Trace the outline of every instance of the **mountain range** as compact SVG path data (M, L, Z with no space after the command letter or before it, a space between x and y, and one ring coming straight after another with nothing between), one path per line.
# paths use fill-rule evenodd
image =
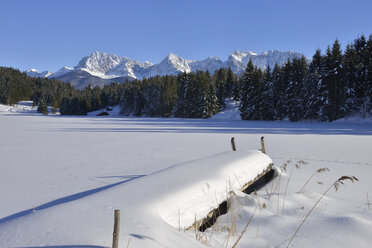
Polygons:
M48 71L40 72L34 69L30 69L25 72L32 77L55 78L66 82L70 82L75 88L81 89L90 84L92 86L102 86L111 82L123 82L127 80L140 79L151 77L158 75L174 75L185 72L194 72L198 70L208 70L212 73L219 68L231 68L235 73L240 74L244 71L249 60L252 59L253 64L261 69L265 69L268 64L272 69L276 63L281 66L289 59L297 58L303 55L295 52L283 52L276 50L269 50L259 54L249 51L245 52L241 51L236 51L230 55L226 61L222 61L219 57L210 57L203 60L189 60L176 55L172 53L165 57L160 63L156 64L147 61L143 63L128 58L102 52L94 52L89 56L83 57L75 67L64 67L53 73Z

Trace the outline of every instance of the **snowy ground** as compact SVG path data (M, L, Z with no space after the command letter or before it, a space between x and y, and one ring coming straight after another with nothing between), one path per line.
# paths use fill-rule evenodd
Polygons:
M10 113L29 114L37 114L37 105L35 106L33 106L33 102L31 101L22 101L17 104L13 105L4 105L0 104L0 113ZM53 114L52 111L52 107L48 106L48 110L50 115L59 115L59 112L57 112Z
M7 113L28 113L36 113L37 109L37 106L32 106L32 101L22 101L17 104L13 105L4 105L0 104L0 112Z
M304 217L324 191L340 176L353 175L360 180L355 183L346 182L336 193L333 189L318 204L293 241L290 247L371 247L372 207L368 205L372 197L372 123L352 120L327 123L254 122L220 118L204 120L165 119L159 118L85 117L43 116L32 111L9 111L6 106L0 106L0 234L0 247L85 247L94 248L111 246L114 209L121 209L120 247L126 247L129 239L129 247L232 247L253 214L252 220L237 247L285 247ZM229 214L220 217L216 225L203 233L179 230L164 216L164 198L161 193L174 189L176 193L182 192L182 185L174 186L175 177L180 177L179 172L198 175L206 172L188 166L214 159L231 150L230 137L236 137L239 156L246 150L259 149L259 137L265 136L267 152L279 169L288 160L292 161L282 175L278 186L279 177L253 195L238 195L234 197ZM297 193L315 171L326 166L331 171L317 174L313 177L303 193ZM294 165L301 160L308 163L293 171L284 197L285 188Z

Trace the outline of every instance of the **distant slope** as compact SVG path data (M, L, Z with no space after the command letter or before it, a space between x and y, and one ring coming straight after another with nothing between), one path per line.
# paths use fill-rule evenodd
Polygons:
M89 85L93 87L97 86L101 87L106 84L108 84L112 82L124 82L128 79L134 79L132 78L126 77L124 76L115 78L107 79L102 78L98 76L91 75L89 72L81 70L74 70L72 71L67 73L61 76L56 77L56 79L66 82L70 82L72 86L73 86L78 89L81 89Z

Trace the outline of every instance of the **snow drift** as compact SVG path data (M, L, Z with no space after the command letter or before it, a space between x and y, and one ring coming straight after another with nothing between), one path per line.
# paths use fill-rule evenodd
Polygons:
M240 194L244 185L251 181L268 168L272 161L268 156L258 151L250 150L252 151L245 151L227 152L213 156L183 164L166 171L167 176L170 172L172 176L165 181L161 180L164 176L159 174L158 182L165 182L160 186L162 194L156 208L162 219L175 228L187 229L193 225L196 219L198 221L207 216L209 212L217 208L220 204L228 199L231 193Z

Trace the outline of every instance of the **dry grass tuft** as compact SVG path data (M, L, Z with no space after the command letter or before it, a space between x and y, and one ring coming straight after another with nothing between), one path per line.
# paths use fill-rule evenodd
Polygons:
M326 168L321 168L315 171L309 178L298 192L298 194L303 193L305 190L305 188L311 180L316 174L319 174L324 173L329 171L329 169L325 167ZM319 185L319 182L318 183Z
M356 181L360 181L354 176L343 176L341 177L337 180L336 181L333 185L335 189L336 193L342 184L343 185L344 185L344 181L349 180L353 183Z
M286 193L288 188L289 182L293 173L295 168L298 169L300 169L302 165L307 165L308 163L308 162L301 160L300 160L296 162L294 166L293 166L289 176L287 182L284 193L283 198L282 210L282 214L284 213L284 209L285 203Z
M233 245L232 248L235 248L238 244L245 233L254 216L257 209L257 206L254 211L246 225L242 231L238 238Z
M304 223L308 218L312 212L322 199L329 191L333 187L335 190L337 192L341 186L342 185L344 185L346 180L350 180L353 183L360 180L354 176L342 176L329 186L327 189L320 197L307 214L302 221L298 227L295 232L290 239L286 247L287 248L288 248L300 229Z
M279 196L280 188L280 184L283 172L287 170L287 166L291 163L293 162L291 160L287 160L280 168L281 168L276 185L272 191L271 195L272 194L276 192L277 192L277 214L279 214L279 201L280 197Z

